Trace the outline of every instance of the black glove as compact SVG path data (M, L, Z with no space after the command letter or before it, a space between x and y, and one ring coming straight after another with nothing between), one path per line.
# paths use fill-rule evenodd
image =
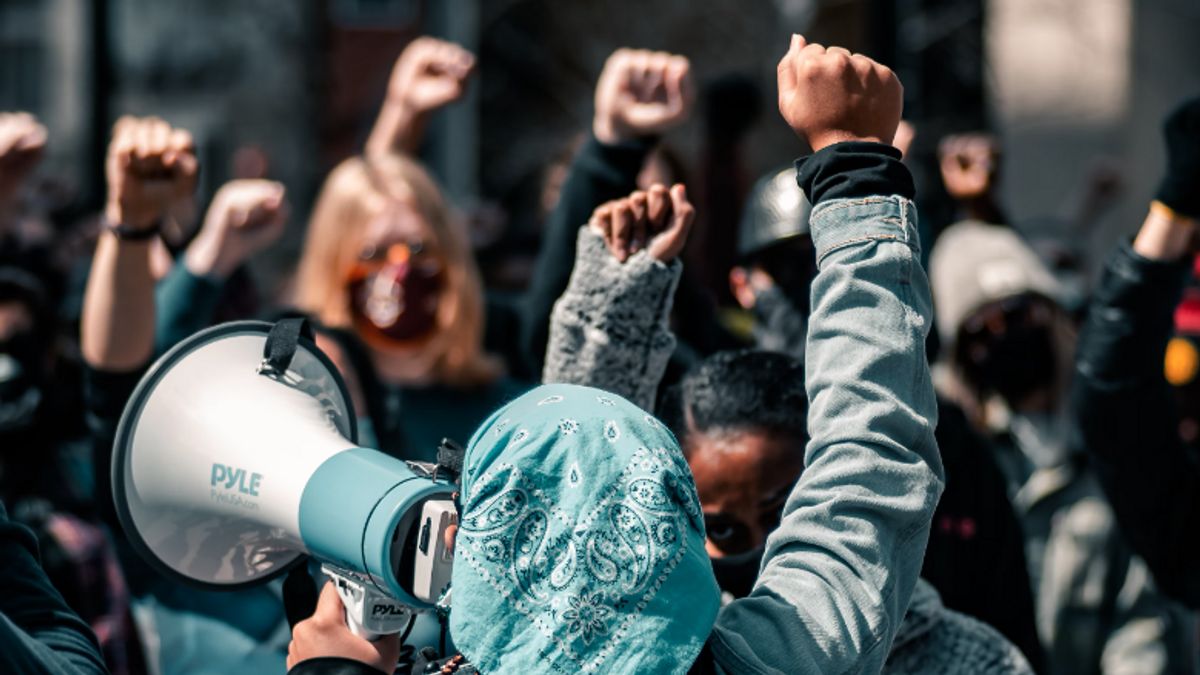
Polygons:
M1191 218L1200 219L1200 96L1182 103L1165 121L1163 129L1166 142L1168 158L1167 174L1160 185L1156 199L1177 213Z

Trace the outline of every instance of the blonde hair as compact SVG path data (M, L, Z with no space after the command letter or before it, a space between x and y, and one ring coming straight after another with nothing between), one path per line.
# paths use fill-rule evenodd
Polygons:
M328 327L352 328L350 297L346 287L349 272L358 260L367 226L379 215L377 205L403 198L417 209L447 263L447 281L437 318L437 337L405 357L430 362L430 371L437 382L458 386L475 386L492 382L503 373L499 361L483 351L484 307L482 284L463 223L453 217L435 181L418 162L396 154L369 158L355 156L340 163L327 177L314 208L298 270L295 304Z

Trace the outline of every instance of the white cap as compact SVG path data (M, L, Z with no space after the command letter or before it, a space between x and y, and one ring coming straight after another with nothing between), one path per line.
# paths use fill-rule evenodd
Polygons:
M961 323L972 313L985 304L1027 292L1035 292L1061 304L1063 293L1061 285L1028 244L1011 228L970 220L951 225L937 240L931 253L929 269L937 326L944 346L952 344Z

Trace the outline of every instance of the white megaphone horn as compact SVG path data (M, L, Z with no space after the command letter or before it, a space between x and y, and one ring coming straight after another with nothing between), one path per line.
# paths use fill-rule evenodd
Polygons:
M316 347L303 320L290 318L273 325L260 322L231 322L194 334L161 357L140 381L120 420L112 464L113 493L118 516L134 548L161 572L197 586L228 589L261 583L285 572L308 555L319 561L338 586L352 630L368 637L401 631L415 613L433 608L448 588L452 558L442 534L457 518L452 496L456 488L434 468L412 465L374 450L358 447L354 413L344 383L327 357Z

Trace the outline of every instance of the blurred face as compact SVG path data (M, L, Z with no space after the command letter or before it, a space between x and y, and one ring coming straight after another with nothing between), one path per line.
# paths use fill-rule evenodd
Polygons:
M423 346L436 335L438 315L446 284L446 262L428 225L414 204L406 200L380 200L372 209L376 214L363 233L356 259L346 274L346 286L356 332L374 349L387 352L404 351Z
M1019 411L1028 408L1030 401L1041 400L1054 385L1057 375L1057 361L1054 334L1057 309L1052 302L1040 296L1025 294L990 303L975 311L961 325L955 346L955 357L968 381L979 390L995 392L1001 396L1012 409Z
M715 559L753 552L763 546L769 533L778 526L784 504L803 469L803 443L765 433L751 431L694 434L688 438L688 455L705 519L707 537L705 550Z
M34 420L34 414L41 402L45 363L46 346L37 340L34 330L34 316L24 303L16 301L0 301L0 434L26 429Z

